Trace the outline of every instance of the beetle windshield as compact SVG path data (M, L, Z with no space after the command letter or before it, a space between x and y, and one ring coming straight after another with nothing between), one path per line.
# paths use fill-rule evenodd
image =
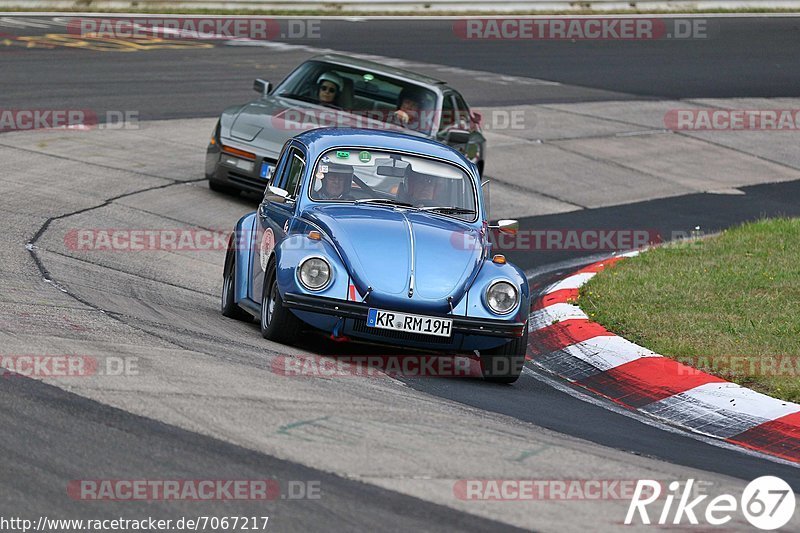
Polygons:
M432 91L408 81L351 67L319 61L309 61L303 64L275 89L275 96L312 103L344 111L341 115L333 115L329 112L316 117L306 116L310 126L353 127L378 127L382 124L418 131L427 135L431 134L437 112L437 95Z
M321 201L366 203L412 207L473 221L477 219L477 202L476 189L471 177L458 167L449 163L388 151L339 148L326 152L320 159L314 171L309 194L312 200Z

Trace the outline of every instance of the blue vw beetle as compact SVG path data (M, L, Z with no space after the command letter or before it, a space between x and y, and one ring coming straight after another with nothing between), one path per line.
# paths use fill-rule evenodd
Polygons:
M492 255L489 230L516 232L517 221L501 221L495 226L489 226L477 167L454 149L433 141L400 133L371 130L326 128L307 131L286 142L257 211L240 218L230 241L224 267L222 315L239 319L260 318L262 336L275 342L292 343L306 326L329 332L334 339L346 338L452 353L479 353L484 379L497 382L513 383L520 375L526 353L529 292L525 274L500 255Z

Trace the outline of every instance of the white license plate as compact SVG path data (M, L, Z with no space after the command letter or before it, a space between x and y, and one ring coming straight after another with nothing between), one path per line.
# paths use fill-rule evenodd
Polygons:
M254 168L254 162L234 157L223 155L221 161L226 164L249 172L252 172Z
M367 322L367 326L382 329L410 332L443 337L451 337L452 331L452 320L448 319L432 317L381 310L374 308L370 308L368 312Z

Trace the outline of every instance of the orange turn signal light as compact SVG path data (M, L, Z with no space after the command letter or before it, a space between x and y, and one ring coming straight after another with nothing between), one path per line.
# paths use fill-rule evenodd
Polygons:
M492 261L493 263L498 264L506 264L506 260L505 256L500 254L497 254L493 256Z
M313 230L309 232L307 236L309 239L319 241L322 237L320 232L318 231Z
M229 154L246 159L255 160L256 157L254 153L249 152L235 148L223 145L221 145L222 151Z

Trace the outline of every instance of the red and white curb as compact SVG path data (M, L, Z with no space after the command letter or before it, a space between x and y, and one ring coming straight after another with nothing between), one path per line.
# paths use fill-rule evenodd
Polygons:
M624 258L634 256L638 252L631 252L591 264L543 290L540 297L535 301L529 322L529 343L528 358L538 367L633 410L643 413L672 425L800 464L800 405L773 398L687 366L639 346L608 331L600 325L591 321L579 307L570 303L578 298L579 289L598 272Z

